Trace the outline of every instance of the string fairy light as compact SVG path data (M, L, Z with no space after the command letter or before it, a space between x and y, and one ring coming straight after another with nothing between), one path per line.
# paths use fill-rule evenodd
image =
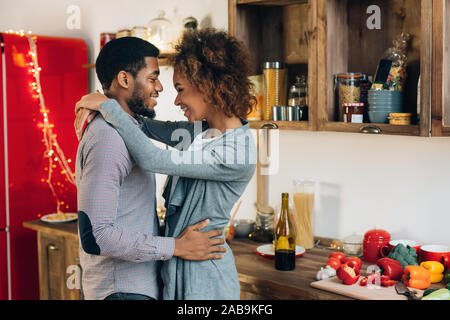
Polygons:
M30 30L27 34L23 30L17 31L10 30L5 33L15 34L22 37L26 36L27 37L30 49L27 56L30 61L26 64L29 74L31 74L33 79L30 83L31 96L39 102L40 112L42 115L43 121L37 125L43 131L43 142L45 147L44 156L48 161L48 166L44 169L47 173L47 178L41 179L41 182L47 183L57 203L57 213L61 213L61 205L64 205L64 201L60 201L55 189L52 179L55 171L59 165L61 175L65 176L67 181L73 185L76 185L75 176L70 167L71 159L66 159L64 153L57 140L57 135L53 132L54 124L50 123L49 116L50 111L46 106L40 80L40 73L42 69L39 65L36 42L38 37L35 37ZM59 182L55 185L62 188L64 185Z

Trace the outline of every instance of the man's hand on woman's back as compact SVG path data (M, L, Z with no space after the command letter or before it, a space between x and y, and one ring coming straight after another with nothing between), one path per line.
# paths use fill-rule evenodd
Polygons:
M220 245L225 243L225 241L222 237L215 238L223 234L223 230L213 230L206 232L201 232L200 230L205 228L209 223L209 218L196 224L188 227L175 239L175 250L174 255L186 260L198 261L220 259L222 258L221 252L226 252L226 249Z

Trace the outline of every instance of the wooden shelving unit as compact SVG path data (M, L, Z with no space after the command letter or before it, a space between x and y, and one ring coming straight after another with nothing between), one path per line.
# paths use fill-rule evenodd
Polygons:
M291 70L307 72L308 76L309 110L309 123L277 123L280 130L309 130L356 133L377 133L382 134L430 137L432 129L434 135L450 135L450 91L447 87L450 80L450 54L448 49L450 41L450 0L278 0L229 0L229 32L245 42L251 51L254 64L254 74L262 74L262 65L264 61L285 61ZM347 124L335 121L334 85L333 78L335 74L346 72L360 72L373 77L380 60L386 50L392 46L392 41L404 31L412 35L410 46L407 51L408 61L404 112L413 113L413 126L399 126L387 124ZM372 5L377 5L381 10L382 27L378 30L368 30L367 25L367 8ZM416 124L417 96L417 87L419 75L421 79L420 99L420 120ZM272 121L251 122L252 129ZM291 49L298 50L298 54L288 55ZM289 62L289 57L295 58Z
M432 56L431 52L433 15L432 17L433 0L412 0L408 1L396 0L318 0L317 16L318 42L317 66L318 80L317 84L319 93L316 106L318 107L318 131L356 132L375 133L397 135L430 136L430 128ZM358 125L335 122L337 109L335 102L333 78L335 74L346 72L359 72L369 75L373 75L381 58L386 50L392 46L392 41L402 33L409 33L412 37L411 44L407 51L408 61L407 71L408 75L405 87L404 111L416 115L417 105L417 87L419 76L421 76L421 101L420 105L421 113L420 124L409 126L397 126L386 124L370 124ZM368 17L366 10L371 5L378 5L381 10L381 17L382 27L378 30L369 30L366 24ZM380 129L367 132L360 129L365 126L371 126Z
M167 66L169 65L168 62L169 57L173 56L173 53L161 53L159 57L158 58L158 62L159 66ZM95 64L85 64L81 66L84 68L95 68Z

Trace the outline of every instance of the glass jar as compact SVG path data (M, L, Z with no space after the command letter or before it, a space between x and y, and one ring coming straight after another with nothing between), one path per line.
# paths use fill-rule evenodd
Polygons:
M272 106L286 106L287 81L287 71L285 68L284 63L280 62L265 62L264 65L264 120L272 120Z
M116 38L129 37L131 35L131 31L128 29L121 29L123 30L119 30L116 34Z
M344 123L355 123L362 124L364 121L364 103L344 103L343 107L342 108L343 119L342 119Z
M148 29L147 27L139 26L135 26L131 31L131 36L134 37L140 38L144 40L148 40Z
M263 75L258 75L256 76L250 76L249 79L253 85L253 89L251 93L254 95L257 101L256 105L253 108L251 112L247 117L247 120L254 121L259 121L263 120L264 89L263 86Z
M154 45L162 52L166 53L172 50L171 44L173 40L173 29L172 24L169 20L164 17L165 13L163 10L158 12L158 17L152 20L148 24L148 41Z
M102 49L105 44L112 40L116 38L116 34L114 33L101 33L100 36L100 50Z
M255 231L250 235L250 239L251 239L257 242L271 243L274 238L274 209L269 206L258 206L256 216Z
M359 73L343 73L335 75L335 89L337 105L338 117L339 121L342 121L343 117L342 112L342 106L347 103L361 103L361 83L366 80L366 75Z

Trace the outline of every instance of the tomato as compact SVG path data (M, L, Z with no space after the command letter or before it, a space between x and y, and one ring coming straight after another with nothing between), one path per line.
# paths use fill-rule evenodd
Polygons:
M331 257L333 258L329 258L327 262L327 266L329 266L334 269L337 270L338 270L341 265L341 263L339 259L335 258Z
M346 258L346 255L344 253L340 252L334 252L330 254L329 258L335 258L339 259L341 263L344 263Z
M362 266L362 262L360 258L356 257L349 257L345 259L344 263L350 262L354 262L356 266L357 269L360 270L361 270Z

